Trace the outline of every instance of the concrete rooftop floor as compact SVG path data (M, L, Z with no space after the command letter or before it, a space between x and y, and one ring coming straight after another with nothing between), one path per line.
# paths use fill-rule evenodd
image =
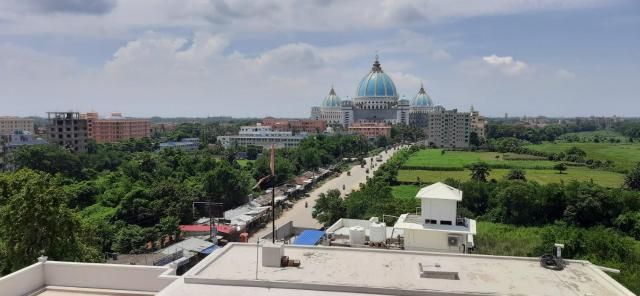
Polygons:
M183 289L196 289L202 293L219 290L221 286L233 286L283 288L320 291L324 289L339 292L386 294L396 291L400 294L434 294L443 293L453 295L481 294L540 295L627 295L628 291L604 273L586 261L569 261L564 271L554 271L542 268L536 258L507 257L385 250L354 248L285 246L285 255L301 261L300 268L273 268L258 266L258 280L256 280L256 244L230 244L219 252L208 257L185 275L184 281L177 281L169 287L183 285ZM458 272L460 280L421 278L418 269L419 262L429 269ZM260 251L257 262L261 262ZM172 293L166 295L182 295Z

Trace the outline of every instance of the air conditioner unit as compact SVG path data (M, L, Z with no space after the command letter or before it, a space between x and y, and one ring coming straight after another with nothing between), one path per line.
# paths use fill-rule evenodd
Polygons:
M448 239L448 245L451 246L458 246L459 244L459 237L455 236L449 236Z

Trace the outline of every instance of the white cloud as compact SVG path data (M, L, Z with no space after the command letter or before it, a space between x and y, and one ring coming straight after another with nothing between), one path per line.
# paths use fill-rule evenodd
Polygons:
M481 59L488 65L497 69L502 73L509 76L516 76L520 75L525 74L531 70L530 66L524 62L516 60L510 56L498 56L494 54L489 56L485 56Z
M401 72L389 72L390 77L391 77L398 88L403 87L401 88L409 92L408 93L404 93L400 90L399 96L405 95L407 100L411 98L419 91L420 83L424 83L424 80L414 74Z
M284 0L275 1L223 0L206 1L198 0L170 1L144 0L127 1L121 0L116 3L110 0L79 1L75 0L53 1L57 5L45 5L46 11L74 12L63 17L56 13L44 13L24 9L25 5L20 0L0 1L0 18L10 21L0 28L0 33L21 33L42 34L48 32L102 36L106 34L125 34L148 29L169 29L210 30L214 32L227 32L243 34L322 31L327 32L335 31L369 29L400 28L408 25L425 24L479 16L516 14L532 11L562 10L606 5L607 1L601 0L502 0L480 1L475 0L393 1L389 0L377 1L362 0L352 1L306 1ZM46 1L29 0L34 3L42 3Z
M78 66L74 58L52 55L36 51L30 48L9 43L1 43L0 47L0 73L4 78L14 80L22 80L45 78L47 79L65 77L70 75L78 71Z
M161 115L207 115L258 116L265 115L288 116L305 116L311 107L320 103L333 83L341 96L351 96L357 83L369 70L370 66L353 67L353 60L369 56L372 61L374 45L358 44L324 47L299 42L283 44L251 56L232 49L232 40L226 36L199 32L188 38L149 31L140 38L128 42L114 52L112 58L101 67L86 71L78 67L73 60L44 54L25 48L14 49L6 52L7 61L20 61L26 52L29 60L11 67L0 64L0 85L21 85L6 93L4 98L17 97L34 102L35 107L29 110L37 115L49 110L95 110L103 113L119 110L142 116ZM395 81L401 93L411 96L418 88L421 79L411 71L417 67L402 58L402 47L391 49L386 41L375 44L385 51L393 51L396 59L381 57L384 68ZM425 44L419 51L411 47L405 51L413 54L432 50ZM10 82L7 77L9 73L17 78ZM40 72L34 78L31 72ZM391 36L390 41L400 38ZM19 108L9 112L19 112ZM39 86L30 89L29 85ZM415 39L421 36L414 34Z
M555 72L556 77L563 80L571 80L576 78L576 74L570 71L564 69L560 69Z

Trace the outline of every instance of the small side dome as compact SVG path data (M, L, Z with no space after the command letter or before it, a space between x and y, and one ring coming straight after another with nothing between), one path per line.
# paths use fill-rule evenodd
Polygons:
M424 89L423 85L421 83L421 87L419 91L413 99L411 103L412 106L419 107L433 107L433 102L431 98L429 96Z
M322 106L322 107L329 108L339 108L341 105L341 100L339 96L336 93L333 87L334 86L332 86L330 91L323 101Z

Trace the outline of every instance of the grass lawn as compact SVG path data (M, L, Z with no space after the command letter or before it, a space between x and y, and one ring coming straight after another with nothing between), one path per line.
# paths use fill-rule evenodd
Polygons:
M567 182L571 180L586 181L593 179L593 181L603 186L610 187L617 187L621 186L624 180L624 175L614 172L594 170L582 167L570 167L563 174L559 174L554 170L534 170L532 169L526 170L526 176L528 180L536 181L542 184L553 183L557 183L561 181ZM422 182L431 183L441 181L450 178L461 180L470 180L470 170L458 171L441 171L419 170L399 170L397 179L401 182L416 182L418 176ZM502 179L508 173L509 169L492 169L489 178ZM407 189L394 189L394 193L397 190L409 190Z
M248 163L251 163L255 161L255 160L254 160L241 159L237 160L238 164L242 167L244 167L248 165Z
M510 153L484 152L452 151L446 151L443 155L440 149L425 149L417 152L408 159L404 166L416 166L456 168L460 168L473 163L483 161L487 163L491 166L505 166L511 168L524 168L551 169L556 162L541 159L535 156L521 155Z
M554 143L547 143L525 146L531 149L545 152L556 153L562 152L574 146L583 150L586 152L588 158L604 161L609 160L613 161L615 168L620 169L628 170L634 167L640 160L640 143L579 143L558 142Z

